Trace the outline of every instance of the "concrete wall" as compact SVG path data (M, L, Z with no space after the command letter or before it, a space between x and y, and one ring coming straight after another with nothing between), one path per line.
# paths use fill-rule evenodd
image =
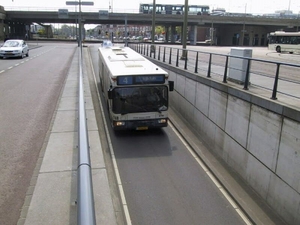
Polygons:
M219 156L237 173L289 224L300 224L300 112L278 104L270 99L264 99L241 90L236 89L225 84L210 80L205 77L201 77L159 62L154 62L168 71L170 75L170 80L175 80L175 91L171 93L171 104L195 129L205 142L209 149Z

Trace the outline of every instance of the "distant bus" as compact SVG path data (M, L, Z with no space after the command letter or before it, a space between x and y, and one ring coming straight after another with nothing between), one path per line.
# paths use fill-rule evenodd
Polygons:
M175 15L178 14L180 15L184 13L185 5L183 4L156 4L156 14L171 14ZM209 15L209 6L207 5L189 5L188 8L188 14L191 15ZM153 4L147 4L141 3L139 12L145 14L152 14L153 8Z
M300 32L291 32L277 31L269 34L268 39L269 40L268 47L269 50L273 50L279 53L282 52L288 52L292 54L292 53L297 52L299 53L300 51Z
M128 47L101 47L98 49L99 59L99 66L100 88L103 92L107 107L111 124L114 130L124 130L128 129L141 130L146 130L150 128L157 128L166 127L168 123L169 93L174 87L174 82L168 80L168 73L160 68L150 61Z

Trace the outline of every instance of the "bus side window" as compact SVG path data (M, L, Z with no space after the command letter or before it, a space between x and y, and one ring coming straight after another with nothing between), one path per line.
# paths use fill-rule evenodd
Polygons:
M291 37L291 44L297 44L297 37Z

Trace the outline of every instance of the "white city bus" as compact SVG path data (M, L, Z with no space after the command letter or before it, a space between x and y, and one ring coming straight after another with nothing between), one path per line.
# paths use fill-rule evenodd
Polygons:
M271 32L268 37L269 40L268 47L269 50L273 50L279 53L282 52L296 53L300 53L300 32L291 32L277 31L275 32Z
M175 14L179 15L183 15L184 13L185 5L183 4L156 4L156 14L171 14L175 15ZM207 5L188 5L188 14L191 15L209 15L209 6ZM153 9L153 5L151 2L150 4L140 3L140 7L139 12L143 14L152 14Z
M101 47L98 49L99 57L99 67L100 87L104 95L110 119L111 124L114 130L123 130L127 129L144 130L151 128L155 128L166 127L168 123L169 91L173 91L174 85L174 81L168 81L168 73L160 68L156 65L128 47Z

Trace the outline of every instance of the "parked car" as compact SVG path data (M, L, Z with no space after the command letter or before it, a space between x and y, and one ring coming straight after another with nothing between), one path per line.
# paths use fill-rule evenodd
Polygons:
M0 58L6 58L17 57L22 58L26 56L28 57L29 55L29 48L27 44L24 40L15 39L11 39L6 41L5 42L0 48Z

